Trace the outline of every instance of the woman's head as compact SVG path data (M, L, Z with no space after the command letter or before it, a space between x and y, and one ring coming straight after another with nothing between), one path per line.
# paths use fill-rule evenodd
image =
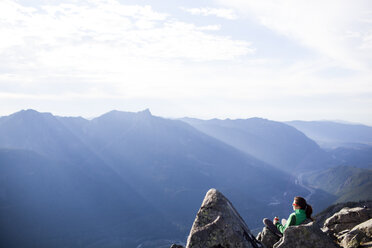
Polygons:
M312 207L308 204L307 204L306 200L302 197L296 196L294 199L293 205L294 209L301 209L305 210L306 216L306 217L311 219L312 209Z
M294 200L293 205L298 208L301 209L305 209L307 205L307 204L306 200L302 197L296 196L298 197L294 197Z

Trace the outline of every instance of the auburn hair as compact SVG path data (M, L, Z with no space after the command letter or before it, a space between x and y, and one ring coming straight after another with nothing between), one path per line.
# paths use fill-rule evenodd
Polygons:
M297 196L297 197L294 198L294 203L300 207L300 209L304 209L306 214L306 217L312 220L313 220L311 216L311 215L313 211L311 205L307 204L306 200L302 197Z

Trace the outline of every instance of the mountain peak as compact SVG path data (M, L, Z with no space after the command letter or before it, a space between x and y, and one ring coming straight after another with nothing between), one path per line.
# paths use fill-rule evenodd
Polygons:
M139 114L147 116L152 116L152 114L149 109L150 108L145 108L147 109L140 111L136 113Z
M27 110L22 110L15 113L9 116L17 117L18 119L19 117L24 118L36 118L44 116L54 116L50 113L46 112L47 113L42 113L32 109L25 109Z
M132 118L146 119L152 117L152 115L149 109L147 109L137 112L130 112L115 110L113 110L102 115L93 119L93 121L109 121L111 122L115 120L126 121L134 119Z
M23 114L32 115L36 115L41 113L33 109L24 109L15 113L16 114L21 114L25 115Z

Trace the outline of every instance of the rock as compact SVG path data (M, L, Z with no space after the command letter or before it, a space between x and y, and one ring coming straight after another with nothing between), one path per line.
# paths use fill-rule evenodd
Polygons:
M277 235L273 234L267 227L264 227L262 231L257 235L256 239L262 243L266 247L273 247L275 243L277 243L280 239ZM303 225L312 222L312 220L311 219L307 219L301 224ZM319 228L318 226L317 228Z
M347 229L351 229L355 226L365 221L370 219L372 216L372 212L370 208L367 208L358 207L354 208L344 208L340 211L336 213L325 221L324 225L322 229L324 232L328 232L336 236L338 235L336 234Z
M339 240L341 244L342 247L349 248L355 248L365 243L371 242L372 240L372 219L369 219L369 220L362 223L354 227L351 231L347 232L342 235L339 236Z
M372 246L372 241L370 242L368 242L361 245L360 248L371 248Z
M355 248L359 247L362 242L366 240L366 238L364 234L358 230L354 230L356 231L351 231L339 237L341 240L340 245L345 248Z
M261 243L258 242L252 234L244 221L228 199L221 193L215 189L210 189L207 193L199 210L188 237L186 248L233 248L231 247L240 248L263 247Z
M363 207L372 209L372 201L361 201L359 202L352 202L340 203L330 206L319 214L315 215L316 224L320 226L318 227L323 227L326 220L342 209L346 207L351 208L360 207L364 208Z
M278 242L274 244L273 248L298 248L296 247L306 248L321 247L334 248L339 247L331 238L321 231L319 227L312 222L296 226L290 226L284 231L283 236Z
M184 246L175 244L173 244L169 247L172 248L184 248Z
M276 235L271 232L267 227L264 227L262 231L257 235L256 239L262 243L266 247L273 247L274 244L279 241L280 238Z

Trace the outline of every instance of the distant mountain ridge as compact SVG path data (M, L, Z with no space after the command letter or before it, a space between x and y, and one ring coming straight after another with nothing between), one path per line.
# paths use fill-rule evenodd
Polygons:
M306 179L307 184L312 186L323 190L333 195L335 195L339 198L335 202L359 201L364 200L372 200L372 169L367 169L348 166L338 166L336 167L321 171L312 172L306 175Z
M167 237L170 232L177 235L176 227L152 205L146 200L120 176L94 151L88 146L53 115L32 110L18 112L0 119L0 158L1 172L0 183L7 208L1 211L6 218L1 218L3 227L8 227L1 234L13 239L1 239L6 242L4 247L25 247L34 244L38 247L52 247L54 239L62 239L59 245L76 246L78 241L90 246L95 242L103 241L107 244L117 242L132 246L136 245L135 236L148 237ZM16 220L18 214L30 212L29 207L41 211L32 218L44 218L25 224L26 219ZM120 241L116 238L110 241L107 236L108 229L112 232L127 233L133 237ZM16 195L21 195L27 191L28 198L22 202L11 200ZM70 228L78 233L87 233L81 237L70 236ZM16 230L23 231L25 238L14 238ZM34 229L42 231L37 235L32 235ZM144 229L133 228L134 225L147 227ZM28 174L21 174L26 170L33 170ZM53 202L60 202L57 207ZM29 233L32 239L26 238ZM167 231L165 227L173 227ZM59 215L65 216L59 220ZM144 218L144 211L148 219ZM80 119L71 118L75 121Z
M359 144L364 144L372 146L372 127L360 124L350 124L327 121L290 121L285 124L291 125L305 134L310 138L314 140L323 147L327 148L348 147L353 147Z
M18 246L27 247L29 243L41 247L56 247L56 240L61 240L60 245L75 246L80 243L84 246L99 247L104 245L135 247L148 241L164 238L166 232L170 238L179 239L186 234L205 191L212 187L219 187L234 201L245 219L254 226L261 224L261 217L269 215L273 210L285 216L287 203L292 200L293 196L306 194L307 190L294 184L294 179L287 174L221 141L199 131L185 122L153 116L148 110L137 113L112 111L89 121L79 117L59 117L30 110L18 112L12 115L0 118L0 149L12 150L17 155L9 157L4 153L0 153L2 175L10 175L0 179L7 205L7 211L2 211L9 221L3 225L13 225L8 234L8 243L19 241ZM62 200L61 213L70 224L57 226L60 236L51 230L44 232L40 225L44 223L59 223L52 218L49 222L31 222L26 229L18 228L25 220L13 221L20 211L25 213L29 211L27 206L35 206L54 216L58 216L57 208L51 207L58 196ZM28 188L32 196L26 204L11 200L13 196L17 195ZM68 225L75 226L83 236L69 236ZM96 223L96 231L84 231L86 223ZM24 150L35 154L36 158L21 159ZM16 239L12 230L23 230L23 239ZM33 168L33 172L22 176L18 172L26 168ZM81 213L82 218L73 218L74 214ZM65 176L61 176L60 170L68 172ZM76 201L76 209L72 210L74 204L67 205ZM50 193L43 193L44 189L50 189ZM30 230L39 230L37 235ZM110 231L105 233L104 226ZM31 180L32 184L23 183ZM19 182L16 187L13 181ZM56 167L55 171L48 170ZM42 195L44 200L39 202Z
M245 186L253 185L257 178L269 177L283 173L262 162L222 142L200 132L189 125L178 120L171 120L153 116L148 111L135 113L112 111L90 121L89 125L83 128L86 135L85 142L91 144L100 155L120 174L133 185L140 184L137 188L146 198L159 197L160 193L165 189L176 197L172 202L166 194L164 201L168 207L176 204L174 208L187 209L187 205L180 206L177 199L188 198L189 190L196 190L195 186L205 188L210 184L217 184L221 187L236 188L246 179L245 173L237 173L238 171L242 172L249 168L249 174L259 173L255 176L249 175L249 182L244 182ZM157 183L146 189L146 184L155 180ZM172 220L180 218L181 214L171 216ZM233 165L232 170L226 170L225 165ZM176 174L182 174L184 178L178 178ZM222 174L226 179L220 180ZM199 182L197 185L189 180ZM228 192L235 192L231 188ZM122 164L128 164L123 168ZM278 179L272 179L273 183ZM229 182L230 178L235 180ZM63 123L68 127L68 123ZM290 178L285 178L286 182ZM163 208L163 204L158 207ZM157 185L161 185L159 189Z
M372 146L364 145L355 145L352 147L340 147L333 149L327 151L337 163L337 165L342 165L353 166L361 168L367 168L372 169Z
M309 170L320 169L331 164L331 157L317 145L314 141L308 138L302 133L296 129L283 123L259 118L240 119L234 120L228 119L222 120L218 119L204 120L189 118L183 118L182 120L188 123L199 130L205 133L237 148L259 159L289 172L294 172L304 170Z
M233 202L251 228L260 227L262 218L277 214L286 217L290 211L288 204L296 195L311 196L311 204L319 210L334 202L337 193L320 186L314 191L310 190L296 179L295 171L322 170L341 164L354 165L368 168L370 159L367 150L349 150L347 154L340 150L323 150L312 140L296 129L283 123L257 118L242 120L215 120L206 121L191 119L174 120L155 116L147 109L136 113L113 110L90 120L79 117L61 117L32 110L25 110L0 118L0 232L8 238L0 240L0 246L36 247L103 247L157 247L168 244L168 239L183 240L193 219L206 190L216 188L222 190ZM353 183L348 186L351 192L359 187ZM364 193L369 189L359 188L359 193Z

